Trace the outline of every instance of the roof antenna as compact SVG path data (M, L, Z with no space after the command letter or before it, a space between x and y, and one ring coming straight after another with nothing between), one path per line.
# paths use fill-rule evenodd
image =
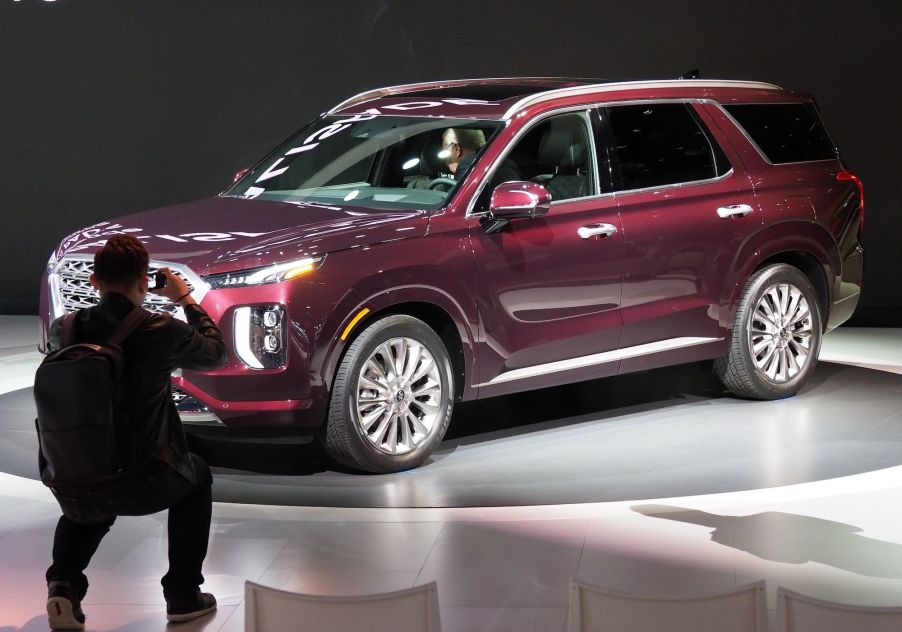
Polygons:
M682 80L689 79L698 79L700 75L700 69L693 69L681 75L678 79Z

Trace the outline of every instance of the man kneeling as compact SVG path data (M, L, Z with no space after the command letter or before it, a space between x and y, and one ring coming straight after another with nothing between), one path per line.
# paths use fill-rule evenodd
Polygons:
M216 598L198 589L204 580L201 570L207 550L211 517L211 472L202 459L189 452L181 422L171 396L170 375L175 368L210 370L225 365L228 353L218 328L192 297L185 281L165 268L166 285L153 292L182 307L188 323L142 309L148 287L148 254L143 244L131 235L116 235L95 256L91 284L100 291L100 304L58 319L51 325L48 348L52 352L76 343L104 344L128 317L134 328L121 343L124 365L119 392L122 398L117 410L126 411L135 458L119 480L85 489L52 487L63 513L56 528L52 556L53 562L47 572L48 592L47 610L51 629L83 629L85 618L80 606L89 586L84 571L117 516L147 515L168 509L168 540L169 570L162 579L168 621L186 621L215 611ZM48 466L42 454L41 465L43 471Z

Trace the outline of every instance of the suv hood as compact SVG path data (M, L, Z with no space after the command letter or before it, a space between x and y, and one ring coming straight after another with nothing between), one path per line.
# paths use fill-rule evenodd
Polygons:
M428 228L428 214L424 211L381 211L322 204L277 202L225 197L216 197L130 215L99 223L76 232L64 239L55 253L55 260L69 254L94 254L113 234L132 233L145 243L153 260L185 264L201 275L259 266L350 248L424 235Z

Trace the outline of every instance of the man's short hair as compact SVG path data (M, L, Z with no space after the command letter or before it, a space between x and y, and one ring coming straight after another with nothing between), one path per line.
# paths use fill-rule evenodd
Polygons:
M462 149L468 149L474 152L479 151L486 142L484 132L478 129L462 128L452 128L456 136L457 141Z
M94 275L99 283L108 286L131 286L147 273L149 262L149 255L143 243L132 235L124 234L111 237L100 251L94 255Z

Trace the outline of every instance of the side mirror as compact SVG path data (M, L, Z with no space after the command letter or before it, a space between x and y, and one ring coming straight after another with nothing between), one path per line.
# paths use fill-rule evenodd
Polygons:
M545 187L537 183L522 181L512 181L500 184L493 191L489 205L489 213L492 218L498 220L507 220L519 218L532 219L547 214L550 208L551 196Z

